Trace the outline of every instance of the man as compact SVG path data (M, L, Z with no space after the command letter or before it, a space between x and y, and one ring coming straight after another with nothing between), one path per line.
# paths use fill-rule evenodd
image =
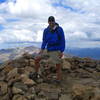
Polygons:
M56 71L57 77L56 81L59 81L57 82L61 81L61 58L63 55L63 54L65 47L65 38L64 33L62 27L61 27L55 22L55 18L52 16L51 15L48 19L48 23L49 25L45 30L44 28L43 37L43 41L41 47L41 49L39 53L42 54L46 48L47 50L47 52L49 55L53 60L56 64ZM37 73L39 69L40 65L39 67L39 61L42 59L37 57L35 60L36 68L35 67L36 73Z

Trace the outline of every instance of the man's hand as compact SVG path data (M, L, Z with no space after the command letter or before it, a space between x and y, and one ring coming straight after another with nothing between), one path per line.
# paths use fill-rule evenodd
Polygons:
M42 54L44 50L42 48L39 53L40 54Z
M38 54L35 58L36 60L41 59L41 54L42 54L44 50L41 49Z

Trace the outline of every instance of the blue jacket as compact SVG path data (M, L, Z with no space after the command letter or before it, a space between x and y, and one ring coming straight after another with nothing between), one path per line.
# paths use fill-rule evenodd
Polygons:
M41 47L41 49L45 49L45 48L49 51L55 51L59 50L59 51L63 52L65 48L65 38L63 30L59 25L54 31L55 32L51 32L50 29L50 27L48 26L45 30L44 28L43 37L43 41Z

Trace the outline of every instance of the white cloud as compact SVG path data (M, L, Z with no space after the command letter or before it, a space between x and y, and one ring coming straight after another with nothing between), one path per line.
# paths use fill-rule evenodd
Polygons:
M68 42L69 47L75 47L73 46L80 47L96 47L100 47L99 43L97 43L93 40L98 39L99 41L100 37L100 1L98 0L85 0L87 1L81 0L38 0L17 0L16 1L16 3L12 2L16 0L13 0L8 0L8 4L7 2L2 4L2 7L0 4L0 10L7 12L5 13L1 13L0 11L0 21L3 25L6 28L2 31L0 31L0 41L6 42L11 41L34 41L38 42L42 41L43 29L48 26L47 21L48 16L53 15L55 16L57 21L63 28L65 33L66 39ZM7 21L7 19L14 19L18 18L20 20L13 22ZM58 4L58 6L53 6L54 3ZM63 6L62 6L58 3L60 2ZM85 44L84 46L80 44ZM79 45L76 44L78 43Z
M0 24L2 24L6 22L4 18L1 16L0 17Z
M3 43L3 40L1 36L0 39L0 43Z
M43 15L49 16L47 15L54 13L55 8L54 10L53 7L51 5L49 0L43 0L45 1L41 0L29 0L31 1L27 0L16 0L16 3L10 2L8 4L8 9L9 7L8 11L12 14L16 14L14 15L20 16L29 17L30 16L37 17L41 16L39 17L45 17Z
M81 39L79 40L84 39L88 39L88 37L86 33L77 31L76 32L69 34L69 40L78 40Z
M67 5L75 9L87 12L92 13L96 13L97 16L97 12L100 12L100 11L95 12L95 11L100 9L100 1L98 0L76 0L78 1L74 0L63 0L63 5L67 6L65 5Z
M0 39L5 41L6 42L13 42L26 41L36 41L34 40L33 39L34 33L33 35L31 31L22 29L23 30L9 30L9 29L5 31L2 31L2 33L0 37ZM0 42L2 42L1 40ZM4 33L4 34L3 35L3 33ZM9 37L9 38L8 39L8 37Z
M99 39L100 42L100 33L94 32L95 33L91 33L91 39L95 39L93 40L98 39Z
M37 33L36 43L37 42L42 42L42 38L41 38L43 34L43 31L39 30Z

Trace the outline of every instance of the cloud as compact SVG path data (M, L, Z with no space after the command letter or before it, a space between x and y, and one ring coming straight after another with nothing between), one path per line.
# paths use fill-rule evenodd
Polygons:
M45 17L41 15L45 15L48 16L50 14L54 13L55 8L54 10L53 8L50 3L51 3L50 0L43 0L45 1L41 0L33 0L35 1L31 0L30 1L28 0L16 0L16 3L12 2L9 2L8 5L8 10L10 13L18 16L29 17L31 16L36 18L37 17L42 18L40 17Z
M100 33L99 35L100 29L100 1L98 0L85 0L87 1L81 0L8 0L4 3L0 4L0 22L4 28L4 29L0 31L0 42L9 42L23 41L30 41L41 42L44 28L47 27L48 23L47 22L47 18L51 15L55 16L56 20L63 28L65 33L67 44L70 47L100 47L99 43L95 40L100 40Z
M4 23L5 21L5 20L1 15L0 17L0 24Z
M88 37L86 33L77 31L76 32L69 34L69 36L71 40L74 40L79 39L77 40L81 39L80 40L84 38L85 39L89 38Z
M1 34L1 38L0 36L1 40L4 40L7 42L12 42L25 41L33 41L33 39L31 31L22 29L23 30L12 30L12 33L11 30L7 29L9 30L3 31L1 31L7 34ZM30 36L31 34L31 38ZM22 33L24 34L21 34ZM9 38L8 39L8 37L9 37ZM3 42L4 41L2 41L2 42Z

